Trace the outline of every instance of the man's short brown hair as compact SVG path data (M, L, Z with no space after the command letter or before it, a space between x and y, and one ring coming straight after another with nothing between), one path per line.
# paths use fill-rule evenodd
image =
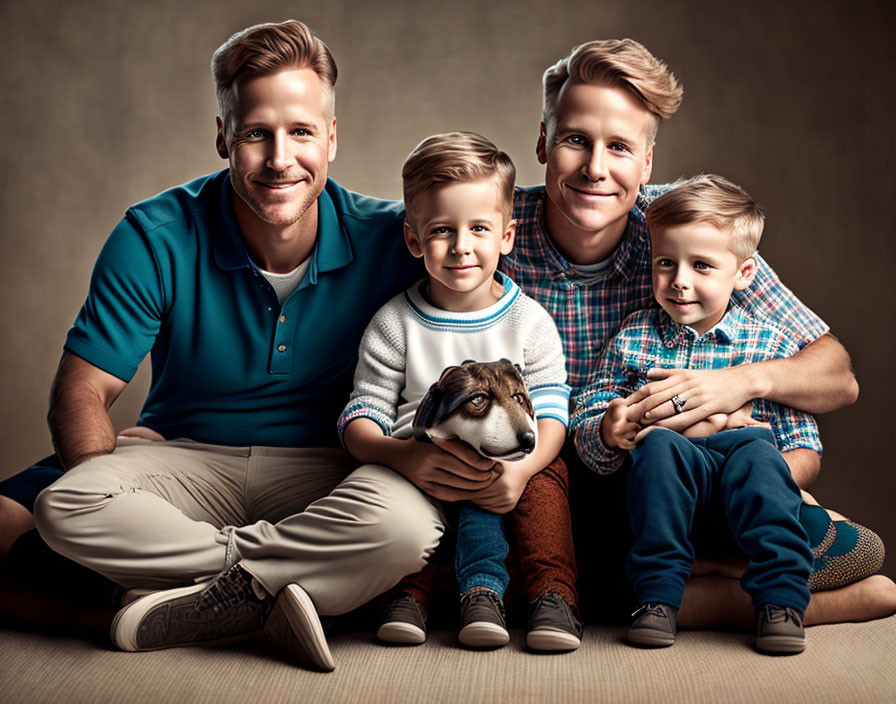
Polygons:
M676 182L671 189L653 201L647 211L647 224L652 233L665 227L703 222L729 233L728 248L742 261L755 254L764 228L765 216L763 210L743 188L720 176L705 174Z
M410 222L415 199L432 188L443 184L471 182L497 177L501 205L508 220L512 214L514 186L516 171L511 158L486 138L472 132L452 132L428 137L415 147L404 163L402 171L404 201Z
M660 119L671 117L677 110L682 100L683 90L678 80L665 64L654 56L639 42L627 38L619 40L599 40L586 43L574 48L571 53L546 70L543 77L543 121L549 132L552 128L560 92L567 81L597 85L619 86L629 91L654 117L652 132L649 139L652 143Z
M317 74L323 85L325 111L330 119L335 113L335 85L338 73L334 58L326 44L312 33L304 23L294 20L288 20L281 23L270 23L251 26L233 35L215 51L210 65L215 82L220 115L226 130L232 107L232 87L237 78L245 73L266 74L289 69L309 68Z

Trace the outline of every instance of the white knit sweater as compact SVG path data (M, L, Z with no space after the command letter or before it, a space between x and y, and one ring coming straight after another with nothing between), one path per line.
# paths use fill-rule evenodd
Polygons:
M537 418L554 418L567 425L569 397L561 339L551 316L536 302L524 294L512 280L498 272L497 277L504 286L504 294L497 302L483 310L459 313L442 310L428 303L422 295L425 279L389 301L377 312L362 337L352 396L338 422L340 438L346 425L354 419L364 417L377 422L385 434L405 439L413 434L411 424L420 401L445 368L469 360L488 362L505 358L521 367Z

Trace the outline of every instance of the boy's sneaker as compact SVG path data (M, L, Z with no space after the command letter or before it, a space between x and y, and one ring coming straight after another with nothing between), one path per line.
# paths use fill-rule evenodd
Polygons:
M806 636L801 614L793 608L776 605L764 605L757 614L757 625L756 648L761 652L773 654L796 654L804 651L806 647Z
M376 635L380 641L396 644L415 645L422 644L426 639L426 614L422 605L412 596L405 592L399 592L388 604L381 614L379 628Z
M546 592L529 605L529 628L526 641L528 647L532 650L562 652L575 650L580 646L583 627L575 606L568 602L555 592Z
M301 662L312 662L321 669L332 669L332 660L316 613L307 595L296 584L284 588L277 599L253 588L253 576L237 564L221 573L212 581L179 588L157 591L132 601L116 614L111 627L110 638L117 647L127 651L142 651L181 646L207 644L227 640L265 628L269 615L279 624L285 616L293 628L290 636L277 638L268 633L274 642L292 654ZM304 643L311 640L316 647L305 649ZM316 621L316 630L306 622ZM300 591L307 603L296 595ZM306 613L309 605L313 619Z
M628 632L627 639L629 643L645 647L666 647L675 644L677 632L677 615L678 609L666 604L650 602L642 605L632 614L632 624Z
M491 589L481 588L473 588L462 597L460 605L461 613L461 629L458 637L461 644L471 648L495 648L505 646L509 641L509 634L506 628L504 609L501 597Z

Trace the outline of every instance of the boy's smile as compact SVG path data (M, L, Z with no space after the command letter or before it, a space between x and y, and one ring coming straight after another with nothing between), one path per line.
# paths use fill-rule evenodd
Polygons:
M696 222L683 225L666 226L651 232L654 296L662 308L678 323L690 326L701 336L721 321L727 309L732 291L746 288L752 280L755 269L755 260L749 257L741 263L729 247L729 233L708 223Z
M434 186L414 200L413 212L405 226L405 237L412 255L423 258L429 277L427 295L433 304L445 310L456 311L481 310L496 302L503 293L503 286L493 278L501 255L508 253L512 248L516 224L508 219L495 177L481 181L452 183Z

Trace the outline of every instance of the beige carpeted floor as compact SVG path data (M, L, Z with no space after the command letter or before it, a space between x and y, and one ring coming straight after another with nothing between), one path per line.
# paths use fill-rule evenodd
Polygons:
M869 623L811 627L807 652L793 657L767 657L754 652L750 634L684 631L673 648L650 651L632 649L623 643L624 628L589 627L581 650L566 655L535 655L524 651L524 632L514 629L510 646L494 652L471 652L457 648L453 632L434 632L426 644L415 648L386 648L375 643L372 633L335 633L329 638L338 669L328 675L298 669L280 658L276 651L257 640L225 648L187 648L136 654L109 651L83 640L0 630L0 703L59 702L69 704L141 703L334 702L349 704L422 702L426 704L496 702L511 704L579 702L635 702L656 703L695 702L817 704L830 703L893 704L896 700L896 616Z

